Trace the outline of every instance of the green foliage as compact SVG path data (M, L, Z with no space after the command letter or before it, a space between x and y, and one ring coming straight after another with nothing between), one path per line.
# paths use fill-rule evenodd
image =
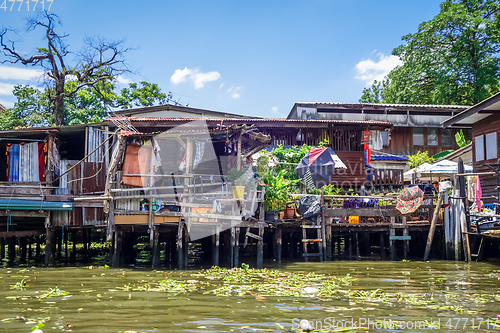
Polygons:
M433 159L432 158L428 156L428 152L427 151L423 152L418 151L416 154L412 155L407 155L409 159L407 163L407 165L411 168L415 168L425 163L433 163Z
M42 330L44 328L45 324L41 322L38 322L38 323L30 329L33 331L38 330Z
M269 156L266 154L260 155L257 161L256 170L257 174L260 178L264 178L265 176L269 174Z
M290 193L289 188L291 185L295 184L300 180L291 180L285 178L285 171L281 170L277 175L273 175L271 170L266 178L266 186L264 202L264 207L266 211L280 211L284 209Z
M228 171L228 181L232 183L233 186L245 186L249 183L251 175L250 176L249 170L245 169L236 170L238 169L234 168L233 168Z
M420 24L416 33L406 35L402 37L404 43L393 50L393 54L399 57L403 64L393 69L382 83L378 82L370 88L365 88L360 101L379 101L387 103L426 104L449 104L470 105L478 103L499 91L500 59L500 3L495 0L447 0L441 3L440 13L430 20Z
M28 282L28 280L24 278L19 282L18 281L15 285L11 285L11 289L25 290Z
M116 81L103 80L91 86L82 88L70 97L64 98L64 117L66 125L93 123L101 122L109 116L108 111L112 108L117 107L126 108L151 106L157 104L162 104L170 102L172 97L171 93L166 94L162 92L158 85L146 82L140 82L140 86L135 83L130 83L129 88L125 88L118 92L116 88ZM14 87L13 93L17 100L14 107L0 114L0 130L46 126L54 126L54 117L52 111L52 106L49 96L54 93L52 88L39 89L26 85L18 85ZM64 88L67 93L74 90L80 84L75 80L68 80Z
M17 100L14 107L0 113L0 130L11 129L39 126L50 126L53 122L53 117L49 102L48 101L48 90L41 90L25 85L16 85L13 90L13 93Z
M471 143L472 141L466 139L464 134L461 128L456 134L455 132L455 138L458 145L461 148Z
M381 103L383 102L383 98L382 94L387 82L386 80L380 81L374 80L373 84L369 87L367 87L363 88L362 95L360 99L359 100L360 103Z
M138 107L143 107L152 106L156 104L165 104L169 102L173 97L171 92L168 92L168 94L163 93L158 85L154 83L149 83L145 81L141 81L139 84L135 83L130 83L128 88L123 88L121 91L121 95L117 97L117 104L123 109Z

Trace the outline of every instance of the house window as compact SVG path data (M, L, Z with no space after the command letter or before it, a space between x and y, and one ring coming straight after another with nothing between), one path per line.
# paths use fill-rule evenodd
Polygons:
M485 145L486 154L486 158L487 160L497 158L497 134L498 133L494 132L485 135L485 141L486 147Z
M475 148L476 162L486 160L494 159L498 157L497 132L493 132L475 137Z
M475 137L475 148L476 162L484 160L484 136L482 135Z
M386 146L388 145L388 132L386 131L382 131L380 132L382 137L383 145Z
M430 145L435 146L439 145L438 129L436 128L427 128L427 145Z
M413 128L413 145L424 145L424 128Z
M453 144L453 138L452 131L449 129L442 129L442 145L445 146L452 146Z

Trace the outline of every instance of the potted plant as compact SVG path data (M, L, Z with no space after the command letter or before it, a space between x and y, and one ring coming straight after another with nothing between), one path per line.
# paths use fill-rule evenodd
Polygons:
M264 201L264 206L266 213L266 221L271 221L271 222L276 220L276 215L281 211L285 209L287 198L288 200L288 188L293 182L284 178L284 172L282 169L276 176L272 175L272 171L269 171L269 174L265 177L266 189Z
M293 202L287 202L286 205L284 213L284 217L288 219L290 219L294 218L295 214L295 210L296 206L295 207L295 202L291 201Z
M249 182L251 175L248 174L248 170L244 169L237 170L236 168L233 168L228 171L228 181L232 183L233 195L234 199L243 199L244 195L245 187Z

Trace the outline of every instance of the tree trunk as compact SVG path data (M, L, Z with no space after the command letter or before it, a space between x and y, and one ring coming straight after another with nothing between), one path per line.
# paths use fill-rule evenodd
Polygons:
M64 120L64 91L65 81L64 77L56 79L55 90L55 94L53 97L54 103L53 108L54 122L56 126L60 126L65 124Z

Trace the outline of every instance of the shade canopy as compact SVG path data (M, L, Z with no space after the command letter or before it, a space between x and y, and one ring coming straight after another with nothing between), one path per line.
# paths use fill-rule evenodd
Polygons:
M458 172L458 163L451 161L447 160L443 160L432 164L425 163L416 168L411 169L404 173L404 180L412 180L412 177L415 173L419 179L423 179L428 180L432 177L441 177L452 176ZM472 167L464 164L465 172L472 172Z
M334 170L337 166L340 167L346 168L344 164L333 151L330 147L326 148L312 148L302 159L296 167L296 171L299 177L304 181L307 186L312 187L320 188L325 185L330 183Z

